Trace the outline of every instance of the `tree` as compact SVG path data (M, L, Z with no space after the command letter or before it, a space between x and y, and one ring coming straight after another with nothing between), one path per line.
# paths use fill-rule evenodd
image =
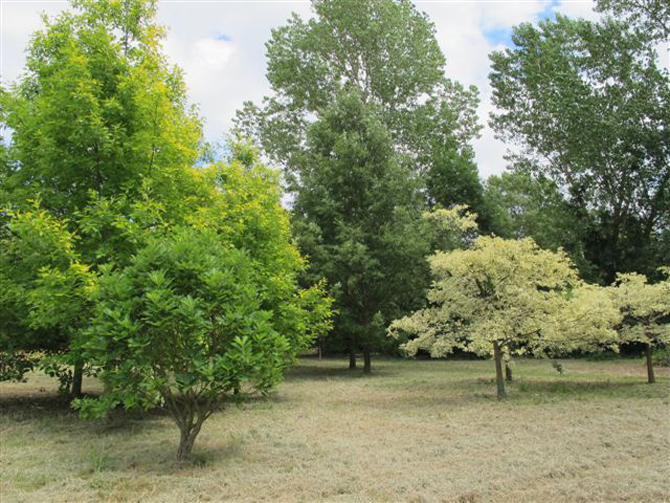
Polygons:
M542 175L555 183L573 210L576 228L586 229L583 239L585 259L595 265L602 282L610 284L618 271L651 272L659 266L667 249L667 230L670 226L670 144L667 133L670 126L670 82L668 73L657 66L657 55L645 38L630 31L624 23L610 19L598 24L583 20L574 20L558 15L555 21L542 21L537 28L527 23L516 27L513 34L514 48L491 54L492 70L490 76L494 103L498 109L491 117L491 124L501 139L519 144L521 151L511 156L512 165L518 169L529 169L536 175Z
M384 329L387 322L412 306L425 283L426 272L419 261L429 250L427 241L417 231L416 226L422 207L416 179L402 157L395 152L392 139L376 108L363 102L358 93L353 91L339 96L308 130L304 150L295 160L300 181L293 203L294 218L303 251L310 257L311 265L310 273L314 278L325 277L334 288L335 305L339 315L336 320L336 331L346 337L346 343L351 353L363 351L365 372L371 371L371 353L384 343Z
M647 36L654 40L664 40L666 41L670 39L670 5L663 0L596 0L596 10L600 12L605 12L625 21L627 25L632 25L638 32Z
M179 459L187 458L204 421L219 407L230 401L238 402L255 393L264 393L281 380L283 371L321 332L330 329L330 301L318 285L307 289L298 288L297 277L305 263L291 242L288 216L282 207L277 174L258 163L254 151L238 144L229 163L220 163L206 169L206 175L211 182L210 203L197 211L189 225L174 227L148 237L144 245L125 267L104 266L96 296L96 317L79 346L86 359L100 368L105 392L99 400L86 399L75 404L87 415L99 415L116 406L147 408L164 404L180 429Z
M314 17L306 21L295 15L285 25L274 30L267 45L268 69L267 75L273 93L259 106L248 101L237 114L236 129L242 136L255 138L266 154L286 171L289 189L293 188L297 158L304 148L308 127L342 92L357 91L363 103L375 105L397 148L411 157L415 169L425 177L427 203L445 206L460 203L475 205L481 203L481 188L470 142L478 133L476 109L478 99L475 87L467 89L444 76L445 60L435 36L435 28L425 14L419 12L409 0L384 0L358 1L313 0Z
M667 267L663 269L667 279L651 284L644 275L634 273L622 274L617 275L616 283L609 289L615 303L621 311L624 320L620 329L622 342L640 342L646 345L646 359L648 379L648 383L655 383L652 356L653 348L670 344L670 324L668 318L670 314L670 279L666 276L670 275L670 271Z
M110 262L125 264L140 245L138 228L162 223L183 224L202 191L202 177L191 168L202 151L200 119L187 107L185 89L179 68L170 68L159 47L165 31L155 23L156 2L141 0L72 0L74 10L44 21L44 29L35 33L28 48L25 72L16 84L0 94L1 124L12 132L8 149L3 149L0 170L2 209L27 211L34 200L71 235L76 259L95 275L101 265ZM27 317L9 325L0 352L19 348L24 340L26 349L39 349L35 342L40 339L43 350L61 345L61 328L29 326ZM21 274L7 273L14 283L19 278L25 283L18 289L28 291L41 275L38 269L26 270L24 260ZM28 296L5 297L8 312L27 312L30 301ZM74 308L79 300L63 298L63 302Z
M311 176L309 183L327 183L331 186L305 188L305 159L315 154L309 137L317 123L328 122L324 118L345 95L356 96L363 106L371 110L388 134L387 140L412 168L412 199L419 189L424 204L448 207L458 202L476 206L482 202L482 191L470 142L479 132L476 115L477 93L475 88L468 89L444 77L445 60L437 42L433 24L407 0L340 1L315 0L312 5L315 16L306 21L294 15L287 24L274 30L267 46L269 80L272 92L260 105L247 102L236 116L236 133L256 140L270 160L281 167L293 202L299 200L308 191L332 192L334 181L324 176ZM412 249L425 256L425 243L414 244L419 224L404 225L402 234L395 223L387 223L396 230L372 229L372 235L386 234L383 239L368 239L353 229L352 214L345 218L350 227L336 238L330 229L322 230L323 218L313 211L297 208L295 222L301 250L314 258L311 281L323 273L332 287L352 288L340 280L355 281L367 290L380 287L385 282L365 275L384 270L387 276L396 260L397 250L382 250L382 246L405 247L407 256ZM352 353L350 365L355 366L354 351L362 350L367 361L371 348L390 347L383 325L391 308L399 315L416 301L415 290L400 288L396 299L373 299L362 301L367 306L352 307L359 301L339 302L337 330ZM338 272L331 269L333 257L326 257L314 247L325 250L326 243L340 247L347 243L353 247L348 253L338 253ZM401 194L393 219L420 220L420 210L401 210L407 198ZM377 222L378 216L364 216L365 209L371 200L368 194L361 194L365 199L354 204L364 212L355 217ZM337 165L344 174L353 169L339 160L322 158L319 163L333 162L333 167L323 168L332 173ZM344 127L359 131L361 127L342 123L336 133L345 138ZM411 279L411 285L428 280L427 271ZM388 265L376 264L382 254L388 255ZM362 340L377 341L368 348L358 346ZM327 234L322 244L317 244L321 230ZM384 202L379 205L391 209L385 195L381 195ZM319 266L323 259L331 265ZM418 259L404 262L418 264ZM353 292L344 294L353 299ZM395 278L403 274L392 272Z
M12 131L13 169L6 183L16 192L14 200L20 202L39 194L46 208L58 217L71 217L73 212L88 205L91 190L101 197L113 197L130 190L139 190L141 179L156 176L155 184L165 184L185 166L191 166L198 156L201 136L199 119L187 110L184 84L179 69L169 67L159 48L165 31L155 23L156 3L152 1L130 0L111 2L95 0L72 0L77 13L65 11L53 20L44 19L45 30L36 32L28 48L26 68L24 74L5 99L7 125Z
M411 355L422 349L437 357L444 356L459 348L484 356L493 356L496 369L497 396L500 400L506 397L502 361L512 353L540 354L574 343L575 334L582 334L581 339L596 340L609 344L616 333L610 328L617 311L613 308L600 310L594 309L593 296L581 295L580 300L588 299L588 308L569 299L580 283L571 263L562 251L554 252L540 249L531 239L511 240L495 237L482 236L475 239L472 248L436 253L429 260L434 281L427 295L428 305L409 316L395 321L389 326L389 333L396 337L404 333L416 336L403 345L406 352ZM598 307L602 309L602 296L598 296Z

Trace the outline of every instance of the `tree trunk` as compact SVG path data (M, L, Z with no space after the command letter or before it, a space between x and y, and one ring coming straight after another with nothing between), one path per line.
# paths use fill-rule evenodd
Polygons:
M182 426L180 424L180 442L177 454L177 458L180 462L186 460L190 455L196 438L200 431L203 421L202 419L199 419L193 424Z
M371 371L371 353L369 349L364 349L363 351L364 363L364 373L370 373Z
M499 401L507 397L505 390L503 375L502 362L502 353L498 341L494 341L493 345L494 349L494 356L496 371L497 397Z
M652 348L651 344L647 344L646 351L647 375L648 373L648 383L655 383L655 379L653 367L652 356Z
M74 365L73 379L70 392L72 398L80 398L82 395L83 368L83 363L78 363Z
M508 362L506 362L505 365L505 379L508 383L513 381L513 374L512 369Z
M319 338L318 345L318 359L320 360L322 359L323 351L322 346L322 342Z
M356 356L353 350L350 350L349 355L349 369L351 370L356 369Z

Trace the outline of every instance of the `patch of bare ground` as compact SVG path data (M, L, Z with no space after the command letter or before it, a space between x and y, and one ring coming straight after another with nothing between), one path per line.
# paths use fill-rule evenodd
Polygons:
M257 400L239 409L232 407L216 414L205 423L190 463L181 465L174 461L178 432L164 414L115 414L107 420L87 421L79 419L55 394L56 384L44 376L35 376L25 384L0 384L0 500L4 502L252 502L259 501L288 502L612 502L659 503L670 499L670 371L657 368L657 384L647 385L642 360L587 361L563 360L564 375L559 375L547 361L519 361L506 403L495 400L492 362L379 360L371 377L347 370L344 359L305 360L288 374L287 379L267 401ZM95 382L86 383L95 392Z

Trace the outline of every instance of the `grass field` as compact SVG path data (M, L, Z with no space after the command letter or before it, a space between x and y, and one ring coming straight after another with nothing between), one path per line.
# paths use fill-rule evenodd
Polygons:
M373 376L347 370L345 360L302 360L268 401L258 401L214 414L205 424L195 446L193 461L181 465L174 461L179 432L168 417L154 412L144 417L120 412L107 420L83 421L55 396L56 385L47 377L35 376L24 384L0 384L0 502L189 502L201 501L470 502L670 502L670 372L657 368L657 384L648 386L642 359L599 362L564 360L565 375L559 375L547 361L518 361L508 402L496 401L492 362L377 360Z

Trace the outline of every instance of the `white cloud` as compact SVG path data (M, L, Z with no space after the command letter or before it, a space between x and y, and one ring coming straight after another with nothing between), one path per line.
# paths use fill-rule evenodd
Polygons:
M601 15L594 10L594 3L590 0L562 0L552 9L555 11L569 17L582 18L590 20L597 20Z
M487 31L508 29L522 22L534 22L551 4L550 0L532 1L486 2L448 2L438 3L416 1L418 8L426 12L435 24L439 43L447 58L447 76L466 85L476 85L480 92L481 102L477 112L484 128L480 138L474 142L477 163L481 176L485 178L492 174L501 173L505 167L504 155L506 148L504 144L494 138L494 134L488 125L488 114L492 110L491 97L492 91L488 81L490 67L489 54L493 51L505 48L500 42L487 37Z

